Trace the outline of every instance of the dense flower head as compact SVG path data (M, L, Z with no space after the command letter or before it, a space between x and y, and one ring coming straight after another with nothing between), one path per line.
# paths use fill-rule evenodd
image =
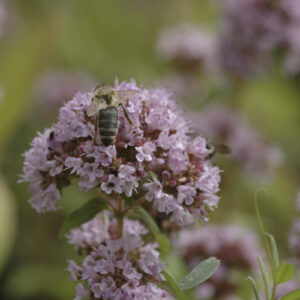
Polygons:
M170 220L180 225L192 222L195 216L205 219L209 211L216 207L219 199L216 194L219 189L220 171L217 167L213 166L208 158L210 152L203 137L192 138L188 135L189 129L187 123L171 98L170 93L163 89L145 89L138 87L135 82L124 82L120 84L116 82L115 90L135 90L138 95L128 98L125 104L131 119L135 124L136 128L130 124L121 110L119 112L119 127L115 143L107 147L102 144L99 134L95 134L95 117L88 117L86 111L93 98L93 92L83 93L77 93L73 99L65 104L60 110L58 122L38 136L33 140L31 149L25 153L25 161L23 171L23 180L30 182L30 192L34 195L29 201L38 212L52 211L57 209L56 203L60 198L60 192L63 187L69 185L72 178L79 178L79 186L82 191L88 191L92 189L99 189L108 196L112 198L120 194L134 199L144 196L146 200L153 203L153 207L159 212L170 215Z
M173 27L164 29L160 34L157 43L157 50L160 56L165 60L174 63L179 66L188 69L198 67L204 67L206 70L211 71L215 70L217 65L217 44L214 36L206 30L201 28L201 27L189 24L180 24Z
M261 254L256 235L248 230L244 229L240 226L228 225L207 225L197 229L187 229L180 231L178 241L176 241L176 246L189 267L192 268L204 259L214 256L221 260L221 264L215 274L206 282L197 288L196 294L202 299L215 299L216 296L220 297L231 296L235 295L236 288L238 283L231 280L230 272L234 270L243 272L256 271L257 267L257 256Z
M230 147L232 157L236 159L245 169L248 172L260 175L269 175L283 163L283 155L279 148L267 144L255 129L251 127L245 118L239 112L220 105L213 104L206 107L196 119L195 117L194 126L195 130L204 133L216 142L225 144Z
M271 51L281 43L281 18L277 11L275 1L265 0L221 0L223 7L222 30L220 48L222 59L222 63L225 69L234 75L245 76L252 75L264 71L265 63L270 55Z
M125 219L124 221L122 238L117 238L117 224L116 219L113 219L108 211L104 211L97 217L80 228L72 230L68 236L69 243L75 245L76 249L87 254L80 265L71 260L69 262L68 269L71 274L70 280L78 282L75 299L79 300L83 297L90 297L90 299L115 300L131 300L172 299L170 295L165 291L157 287L154 283L165 279L160 274L165 265L159 260L159 253L156 249L158 243L145 243L145 236L148 232L146 228L137 221ZM88 286L86 290L82 283Z

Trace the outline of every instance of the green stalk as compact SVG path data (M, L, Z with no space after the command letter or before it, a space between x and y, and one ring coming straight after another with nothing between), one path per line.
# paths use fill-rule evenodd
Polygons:
M257 190L254 201L255 203L255 209L258 223L260 231L263 237L264 242L264 246L265 246L268 258L271 268L272 272L272 276L273 282L275 282L276 270L273 260L270 246L267 239L263 225L260 214L258 206L258 200L257 198L259 190L258 192Z
M119 195L118 200L118 208L116 218L117 216L117 232L118 238L121 238L123 233L123 222L124 216L123 209L124 205L124 201Z

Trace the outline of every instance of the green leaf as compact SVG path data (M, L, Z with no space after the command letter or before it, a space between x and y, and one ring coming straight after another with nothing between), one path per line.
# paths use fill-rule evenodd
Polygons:
M257 288L256 284L254 280L251 276L248 276L246 279L250 281L251 284L255 295L255 299L258 300L260 300L259 294Z
M184 294L176 282L170 274L169 274L165 271L162 272L163 275L166 279L168 283L174 294L178 300L186 300L186 298Z
M279 263L280 265L279 258L279 257L277 245L275 240L273 236L274 235L268 234L270 233L265 233L265 234L268 239L271 249L271 251L272 255L276 270L279 268Z
M290 292L284 296L279 299L282 300L299 300L300 298L300 289L296 289L298 290L295 290L291 292Z
M169 251L169 241L167 237L161 233L153 233L157 242L158 242L162 257L165 258L167 255Z
M77 227L90 220L103 209L107 208L107 204L100 198L98 197L90 200L86 203L77 209L68 216L66 218L61 228L59 233L59 237L61 238L71 229L75 227Z
M265 189L260 189L256 191L254 199L255 209L257 220L259 227L261 233L264 241L264 244L267 255L272 272L273 280L275 277L276 269L275 264L272 253L271 248L268 241L264 227L262 221L258 205L258 193L260 192L264 192L266 193Z
M150 171L148 171L148 173L153 181L157 180L157 176L154 172Z
M138 207L133 208L133 212L143 221L150 231L153 234L159 245L160 250L163 258L168 254L169 250L169 241L167 237L161 233L156 223L148 212L140 206L136 206Z
M293 278L293 277L295 273L295 267L291 264L285 262L281 262L277 271L276 274L275 280L277 285L288 281Z
M151 232L159 232L159 229L156 223L150 214L144 209L140 206L136 206L138 207L133 208L134 213L136 213L142 220L147 226Z
M167 256L164 260L164 262L166 266L165 271L166 271L171 274L176 281L179 282L188 272L187 266L182 256L174 249L170 249L170 250Z
M263 280L265 288L265 290L266 300L267 300L271 299L271 285L267 270L261 258L259 257L257 257L259 265Z
M6 265L7 259L10 255L12 250L11 250L14 244L17 226L17 203L15 200L14 195L10 189L5 179L1 173L0 176L0 234L0 274L2 269Z
M208 279L214 274L218 267L220 263L221 262L214 257L209 258L203 261L199 264L187 275L183 278L179 284L180 289L184 291L195 287L202 283Z

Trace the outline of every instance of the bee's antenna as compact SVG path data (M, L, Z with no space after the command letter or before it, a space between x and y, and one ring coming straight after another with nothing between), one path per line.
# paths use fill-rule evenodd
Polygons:
M119 86L119 78L115 72L114 76L115 74L115 78L114 83L115 87Z

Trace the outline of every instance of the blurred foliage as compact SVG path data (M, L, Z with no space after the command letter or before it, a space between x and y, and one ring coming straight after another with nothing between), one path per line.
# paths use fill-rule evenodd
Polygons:
M15 200L2 176L0 176L0 273L3 268L5 262L10 253L11 249L13 245L15 235L17 218L16 217L16 207Z
M23 159L21 155L28 147L37 130L41 131L58 117L52 114L44 118L38 117L33 91L37 78L48 69L80 70L99 80L112 82L116 75L129 81L133 76L140 84L155 84L172 72L171 67L164 64L156 57L155 46L157 34L163 27L185 21L199 23L218 31L218 10L213 1L181 0L152 1L140 0L85 1L75 0L58 1L10 0L17 22L6 37L0 41L0 82L4 95L0 102L0 152L1 172L4 177L0 182L0 270L6 258L5 268L0 278L0 299L6 300L31 299L71 299L75 289L68 281L68 273L64 271L66 267L66 259L74 256L72 248L63 240L58 240L58 232L64 217L93 195L79 193L74 184L64 191L61 203L65 210L57 214L37 215L26 201L30 198L27 184L17 185L18 176L21 172ZM220 206L210 219L215 223L236 221L256 229L253 205L254 192L264 186L268 194L261 199L261 211L267 231L274 233L284 257L289 257L286 236L293 218L294 202L299 184L300 161L299 156L300 100L298 82L290 81L276 70L271 76L247 82L239 92L239 102L234 101L267 140L277 143L285 151L285 164L271 181L262 180L243 174L240 167L220 156L216 156L216 161L224 171L222 186ZM173 251L167 258L168 271L177 279L187 272ZM185 99L184 108L202 109L203 104L200 99ZM249 295L250 291L248 284L242 281L239 295ZM8 252L13 242L15 225L17 232L13 250ZM15 200L17 209L15 213Z

